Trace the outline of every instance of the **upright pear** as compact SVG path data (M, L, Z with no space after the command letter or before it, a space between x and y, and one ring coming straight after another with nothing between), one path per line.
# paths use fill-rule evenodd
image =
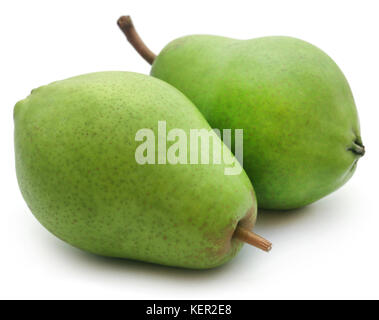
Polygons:
M351 90L343 74L334 61L318 48L304 41L288 37L267 37L248 40L239 40L216 36L204 35L187 36L170 42L157 57L140 40L129 17L122 17L119 21L119 25L133 45L148 62L153 63L151 75L170 83L184 93L200 110L212 126L217 128L244 129L244 167L256 190L259 206L268 209L292 209L307 205L327 195L342 186L354 173L358 160L365 152L361 137L357 112Z
M145 164L139 159L137 150L152 137L158 137L158 122L165 121L168 133L172 128L188 135L192 129L212 130L196 107L181 93L170 85L160 80L139 74L124 72L103 72L79 76L38 88L27 98L17 103L14 109L16 170L21 192L30 209L41 224L58 237L74 246L99 255L134 259L166 265L193 268L208 268L220 265L231 259L241 247L243 240L268 250L271 244L248 231L254 226L257 206L253 188L244 171L237 175L225 175L226 164L173 164L166 161L166 150L156 148L143 150L139 157L146 155L149 162ZM166 141L164 137L168 149L175 141ZM150 134L138 135L141 129ZM189 143L184 151L190 153ZM222 151L231 153L225 146Z

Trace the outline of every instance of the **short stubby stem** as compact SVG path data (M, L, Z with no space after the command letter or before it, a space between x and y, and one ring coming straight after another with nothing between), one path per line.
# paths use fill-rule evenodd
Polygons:
M254 246L267 252L269 252L272 248L272 243L258 235L247 229L240 226L237 226L237 227L234 233L234 237L242 241Z

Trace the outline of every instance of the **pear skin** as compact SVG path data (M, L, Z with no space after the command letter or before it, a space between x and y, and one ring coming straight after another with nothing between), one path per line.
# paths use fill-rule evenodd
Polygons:
M254 186L260 208L285 210L305 206L331 193L346 183L354 173L359 159L365 152L361 137L358 116L352 93L345 77L334 61L320 49L304 41L289 37L266 37L248 40L240 40L208 35L194 35L180 38L171 42L156 56L145 50L140 51L144 54L147 61L153 61L151 75L170 83L186 95L199 109L213 128L244 129L244 167ZM119 21L119 25L124 33L128 35L132 29L136 34L130 18L122 17Z
M157 136L157 122L163 120L167 122L167 130L178 128L189 134L190 129L210 129L209 125L198 110L182 93L163 81L144 75L126 72L101 72L84 75L53 83L33 90L30 96L16 104L14 111L15 133L15 153L17 177L22 194L31 211L41 224L59 238L78 248L103 256L135 259L165 265L200 269L218 266L230 260L240 249L244 240L243 235L234 235L236 229L251 230L256 220L257 206L253 188L244 170L238 175L224 175L225 164L151 164L139 165L135 158L135 152L141 142L135 140L136 132L143 128L150 128ZM267 244L263 240L262 246L267 249Z

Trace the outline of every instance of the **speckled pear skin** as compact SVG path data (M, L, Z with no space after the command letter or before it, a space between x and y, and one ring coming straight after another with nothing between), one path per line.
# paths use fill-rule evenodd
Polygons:
M292 209L307 205L327 195L342 186L353 175L359 155L350 150L354 144L362 145L357 112L351 91L343 74L336 64L323 51L308 43L291 37L267 37L249 40L238 40L214 36L197 35L185 37L175 40L166 46L155 60L150 74L169 83L184 93L201 111L213 128L244 128L244 167L254 186L257 196L259 207L269 209Z
M22 194L30 209L41 224L58 237L74 246L99 255L134 259L166 265L191 268L210 268L223 264L232 258L242 246L241 241L231 238L238 223L251 229L255 221L257 204L252 186L244 171L240 175L224 176L224 165L138 165L135 159L135 151L140 142L135 142L135 133L142 128L152 128L157 137L157 121L167 120L167 132L172 128L181 128L189 135L189 129L203 128L210 129L209 125L197 109L182 93L163 81L144 75L125 72L104 72L84 75L61 81L33 90L29 97L17 103L14 110L16 171Z

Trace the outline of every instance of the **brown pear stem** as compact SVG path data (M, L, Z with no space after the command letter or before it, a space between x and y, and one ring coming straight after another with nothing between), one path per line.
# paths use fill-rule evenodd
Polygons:
M154 61L156 57L156 55L147 47L138 34L135 28L130 16L123 16L118 19L117 23L122 32L124 33L126 37L129 42L135 49L149 64L153 64Z
M247 229L240 226L237 226L233 236L242 241L268 252L272 249L272 244L267 240Z

